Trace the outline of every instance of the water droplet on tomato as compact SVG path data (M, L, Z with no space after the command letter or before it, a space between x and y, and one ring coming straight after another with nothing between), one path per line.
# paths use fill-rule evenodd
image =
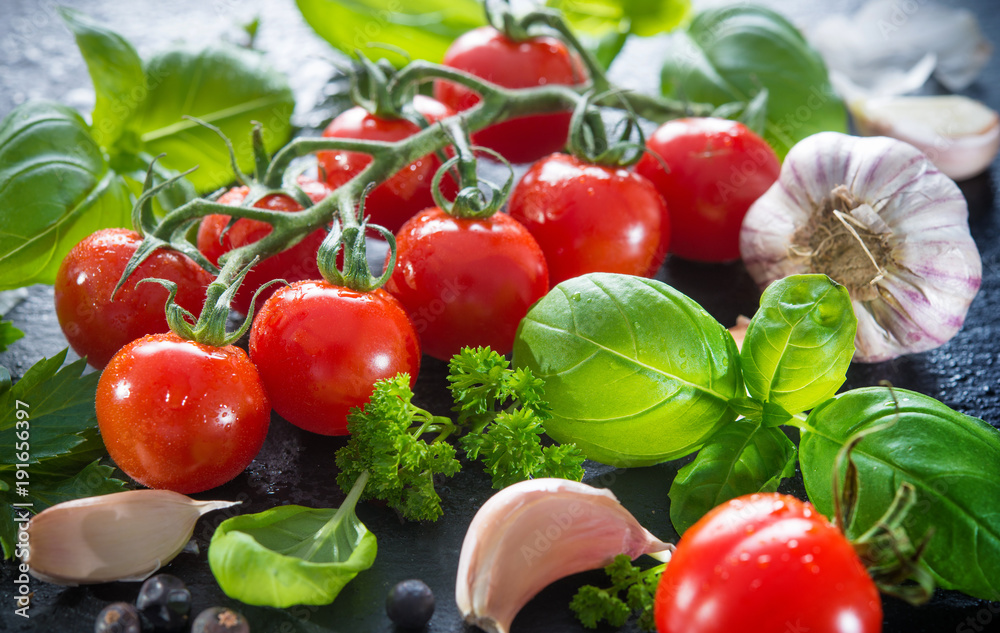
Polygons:
M743 563L750 562L748 561L752 558L749 552L743 552L739 555L738 560Z
M799 547L799 543L796 539L792 539L788 541L787 546L788 548L793 550L798 548Z
M760 555L757 559L757 565L762 569L767 568L771 561L771 556L767 555Z
M750 584L750 588L751 590L755 590L759 589L762 585L763 584L761 579L754 579Z
M813 562L815 557L811 554L806 554L801 558L801 562L804 564L808 564Z

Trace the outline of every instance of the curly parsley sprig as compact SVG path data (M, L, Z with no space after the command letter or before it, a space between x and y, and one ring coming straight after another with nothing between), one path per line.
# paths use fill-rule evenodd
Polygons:
M411 403L413 395L406 374L376 383L372 396L363 409L354 409L348 417L349 443L337 452L336 460L339 467L338 483L346 492L364 471L371 473L363 497L384 500L405 518L416 520L436 520L442 513L441 500L434 486L435 475L451 477L461 469L454 446L446 441L451 434L465 432L459 441L468 458L481 460L495 487L500 488L533 477L558 477L580 481L583 476L583 454L572 444L543 446L540 437L544 432L542 422L550 416L547 403L543 399L543 382L526 369L512 370L504 357L488 348L465 348L450 361L448 379L458 415L457 423L443 416L435 416Z
M661 575L666 566L665 563L646 570L633 566L629 557L620 553L605 570L613 585L608 588L601 588L591 585L580 587L570 604L570 608L585 627L595 629L602 620L615 627L622 627L634 611L639 613L637 623L642 630L651 631L655 628L653 609L656 590ZM618 597L625 591L625 598Z

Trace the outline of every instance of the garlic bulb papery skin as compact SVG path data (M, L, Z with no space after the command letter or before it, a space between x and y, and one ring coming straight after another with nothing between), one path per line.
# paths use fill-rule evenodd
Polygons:
M988 168L1000 149L1000 115L980 102L960 95L914 96L874 98L858 98L849 102L849 108L861 133L868 136L888 136L908 143L925 153L944 174L956 180L963 180L979 174Z
M483 505L471 522L462 545L456 583L456 602L465 620L491 633L507 633L516 614L537 593L559 578L610 564L619 553L630 557L672 551L673 546L659 540L641 526L610 491L574 481L551 478L539 478L514 484L498 492Z
M824 273L848 289L858 321L854 361L877 362L935 348L950 340L962 326L969 307L981 284L981 258L969 231L967 202L955 183L936 168L925 155L907 143L884 137L857 137L825 131L802 140L789 151L776 183L753 204L745 216L740 237L741 255L747 270L762 289L774 280L796 273Z
M197 501L176 492L142 489L74 500L52 506L32 518L27 527L30 547L27 561L31 575L44 581L62 585L90 584L122 580L143 580L171 560L185 548L191 538L197 519L205 513L234 506L240 502L214 501Z

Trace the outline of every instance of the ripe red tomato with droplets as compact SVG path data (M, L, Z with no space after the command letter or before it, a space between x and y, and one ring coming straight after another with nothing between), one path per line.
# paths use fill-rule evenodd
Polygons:
M244 351L234 346L214 347L182 339L173 333L146 336L131 343L117 353L102 373L97 387L96 410L101 436L112 459L128 475L144 486L190 494L217 487L235 478L250 464L263 445L270 421L269 401L257 371Z
M664 198L671 215L670 253L685 259L707 262L724 262L739 259L739 235L743 219L749 208L777 179L781 162L766 141L741 123L717 118L688 118L669 121L661 126L647 141L647 148L661 157L667 166L667 171L654 156L647 154L636 164L635 171L649 179Z
M507 88L528 88L554 84L573 85L586 82L588 75L579 57L558 38L543 36L516 43L489 25L466 32L453 42L446 53L442 63ZM473 134L472 139L475 144L494 149L512 162L530 162L562 149L567 142L571 111L525 116L494 124ZM479 95L470 89L451 82L436 80L433 93L437 99L458 111L469 109L481 100Z
M812 633L876 633L882 630L882 609L879 593L845 535L809 504L782 494L755 494L734 499L715 508L684 533L657 587L654 610L658 633L730 633L734 631L808 631Z
M71 347L95 368L103 368L124 345L147 334L169 332L165 314L165 304L169 293L165 287L153 282L138 284L141 279L151 277L169 280L177 284L178 290L175 300L180 306L196 315L200 313L205 299L206 290L213 277L189 258L179 253L160 249L152 253L135 271L112 299L112 294L130 259L142 241L140 234L127 229L113 228L95 232L73 247L62 261L54 283L56 314L61 327Z
M371 217L371 222L394 232L407 220L419 211L434 205L431 189L431 182L441 163L433 153L413 162L373 189L365 200L365 214ZM324 137L396 142L413 135L422 128L408 119L388 119L377 117L358 106L339 114L322 133ZM372 161L368 154L343 151L322 151L317 153L318 164L325 171L328 185L333 189L345 183L363 170ZM455 114L454 110L436 100L417 94L413 101L413 108L431 124ZM442 182L446 193L452 193L453 183L447 176Z
M321 228L313 232L292 248L277 254L257 263L246 276L232 303L232 308L247 315L255 291L264 284L274 279L284 279L289 282L320 277L316 259L318 247L326 236L326 231ZM269 234L272 228L267 222L242 217L223 234L231 218L227 215L209 215L202 220L197 237L197 247L215 265L224 253L260 240ZM302 206L292 198L283 194L267 195L254 204L256 208L285 212L302 211ZM323 182L301 177L298 183L313 202L320 202L330 191ZM249 187L233 187L218 199L219 204L239 206L249 193ZM258 296L256 306L260 304L276 290L272 286Z
M405 311L393 297L383 290L359 292L320 281L302 281L280 289L266 301L254 319L250 337L250 355L259 370L275 411L285 419L306 430L326 435L343 435L347 433L346 417L351 408L363 406L371 396L375 382L406 372L413 387L419 370L421 354L418 337Z
M544 254L528 230L507 214L497 213L487 219L460 219L436 207L423 211L407 222L397 234L397 262L386 289L398 299L412 319L424 353L442 360L448 360L464 346L488 346L503 355L511 351L517 326L532 304L548 292L548 274Z
M661 196L647 179L624 168L596 165L566 154L557 153L547 156L533 165L514 189L508 212L529 230L545 253L551 286L589 272L609 272L651 277L657 272L665 256L670 237L670 223L667 208Z

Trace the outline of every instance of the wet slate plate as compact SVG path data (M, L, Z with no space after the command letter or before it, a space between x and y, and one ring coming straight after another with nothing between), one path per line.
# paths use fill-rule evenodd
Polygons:
M375 504L360 504L358 516L378 537L379 554L374 567L351 582L331 606L279 609L246 607L225 597L212 578L204 552L213 530L227 515L221 511L200 521L194 534L202 553L181 555L164 569L184 579L192 589L195 611L218 603L241 609L249 618L254 631L272 633L335 631L393 632L383 607L387 589L400 580L413 577L425 579L437 596L438 608L427 630L436 633L476 630L463 625L452 596L461 539L475 511L492 493L487 476L472 465L442 486L445 516L435 524L403 523L392 510ZM961 185L970 203L970 226L984 259L984 283L961 333L942 349L881 364L851 366L846 388L876 384L882 380L936 397L956 409L1000 426L1000 228L992 178L1000 177L996 164L991 172ZM0 27L0 117L27 96L65 99L86 111L90 98L85 71L68 34L32 1L6 0ZM276 416L263 451L245 473L227 485L197 497L242 500L238 512L257 512L284 502L331 508L344 498L336 486L333 456L344 440L306 434ZM34 580L29 621L14 615L15 566L0 564L0 631L90 632L97 613L112 600L135 600L139 586L128 582L66 589ZM190 0L171 4L171 11L191 11L181 25L148 17L163 17L163 7L152 2L132 3L128 16L114 13L109 2L90 0L76 3L124 31L142 50L188 34L194 22L199 35L214 37L234 31L228 2L203 3ZM695 299L722 323L731 324L738 314L753 314L758 293L741 265L699 265L670 259L658 276ZM662 539L677 539L670 522L667 492L673 476L687 459L648 468L620 470L589 463L586 482L612 489L641 522ZM952 592L938 591L930 604L917 608L886 598L885 631L892 633L998 630L1000 606ZM317 94L315 68L305 61L306 53L326 50L295 17L290 3L247 3L263 14L262 45L292 77L301 103L313 103ZM17 377L42 356L50 356L66 346L53 313L51 287L34 286L27 299L8 314L28 335L0 356L0 362ZM553 584L528 605L513 624L515 633L584 631L566 607L578 585L602 580L602 575L592 571ZM448 412L444 364L426 358L416 389L419 403L437 413ZM657 78L638 50L613 69L628 84L650 85ZM994 58L971 94L1000 109L1000 62ZM988 36L1000 34L1000 14L992 10L992 0L961 2L977 13ZM307 109L296 116L305 127L315 126L330 112ZM794 15L800 19L828 5L798 2ZM800 476L784 484L782 490L804 497ZM837 10L850 10L858 1L832 2ZM266 30L269 19L284 30ZM631 623L621 630L635 631Z

